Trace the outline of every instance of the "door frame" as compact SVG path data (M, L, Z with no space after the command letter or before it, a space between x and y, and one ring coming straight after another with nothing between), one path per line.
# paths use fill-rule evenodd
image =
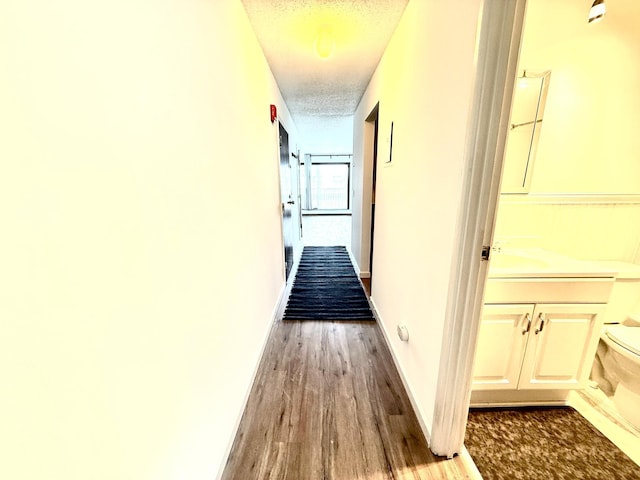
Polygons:
M379 122L379 103L377 103L365 120L365 124L373 128L365 129L365 139L370 142L371 154L370 164L371 170L371 181L367 188L369 188L371 193L369 217L370 223L368 231L369 239L368 263L369 281L369 290L371 293L373 278L374 239L375 237L375 203L377 176L378 150Z
M488 262L481 259L482 246L492 244L505 145L526 7L526 0L485 0L482 7L476 51L475 85L466 141L463 195L456 233L456 249L459 253L452 261L449 292L445 320L431 435L431 450L437 455L451 458L462 451L470 400L473 365L488 267Z
M355 189L352 193L352 207L355 216L357 211L359 207L359 228L355 237L352 229L352 244L358 249L356 261L358 265L360 278L372 278L372 265L374 244L374 217L375 213L373 208L378 146L377 124L379 115L380 103L377 101L362 123L363 136L362 141L362 151L360 160L361 164L356 166L355 161L357 152L354 144L354 160L352 172L358 174L358 178L353 180L353 185L357 185L360 190L357 199ZM352 225L355 229L356 222Z

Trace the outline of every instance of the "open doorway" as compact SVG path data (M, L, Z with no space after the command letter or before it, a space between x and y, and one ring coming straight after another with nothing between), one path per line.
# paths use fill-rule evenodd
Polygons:
M365 122L369 125L365 140L369 145L369 150L371 153L371 202L369 238L369 279L362 279L369 294L371 291L373 276L374 242L376 194L377 162L379 121L378 106L377 104Z
M374 256L375 217L378 142L379 104L376 104L365 118L361 129L362 135L354 137L354 154L352 196L352 209L353 213L352 232L352 252L359 271L360 278L368 294L371 294L371 281Z
M638 35L630 26L640 18L636 1L620 1L600 24L587 21L587 5L532 1L527 7L507 142L490 265L473 374L471 406L514 405L560 405L573 407L606 436L627 438L617 445L630 456L640 451L640 435L628 435L614 401L614 393L602 360L607 350L602 324L623 322L634 313L635 297L630 297L624 308L617 291L619 274L605 269L623 271L624 285L631 281L640 259L640 231L637 220L640 210L637 163L627 146L636 141L621 125L637 125L640 117L632 99L638 98L637 88L628 80L635 63L630 59L638 54ZM532 279L532 271L538 275L535 291L527 289L520 298L498 292L507 275L523 284ZM594 64L592 52L616 44ZM615 104L616 127L606 120ZM612 290L593 291L596 286L613 285ZM563 285L564 278L573 278L570 287Z
M350 248L351 238L351 201L350 197L352 154L307 154L302 161L301 168L301 199L303 230L303 245L320 245L343 246Z

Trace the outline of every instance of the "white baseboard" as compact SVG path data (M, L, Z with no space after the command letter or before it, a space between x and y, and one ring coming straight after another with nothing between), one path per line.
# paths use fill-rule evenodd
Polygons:
M382 333L395 365L408 396L422 431L428 444L430 444L431 436L429 429L427 427L417 403L413 395L412 390L408 381L404 374L401 366L389 337L389 334L384 327L384 324L381 320L380 314L373 297L370 297L370 303L372 306L372 310Z
M411 403L423 433L426 439L428 444L430 444L431 435L421 414L408 382L403 372L397 357L390 341L388 332L385 329L377 308L374 299L370 297L370 301L374 315L383 334L385 340L390 351L395 365ZM483 480L483 478L465 446L463 445L460 456L463 463L469 476L469 480Z
M247 405L252 388L255 382L260 364L265 352L269 338L276 322L282 318L282 312L284 309L290 288L291 281L281 286L281 289L278 300L272 312L271 321L262 340L262 344L256 364L254 366L253 373L243 400L242 405L236 420L232 435L223 457L223 461L216 476L216 480L220 480L224 471L236 437L237 436L241 420ZM290 281L294 276L294 271L292 267L292 273L290 276Z

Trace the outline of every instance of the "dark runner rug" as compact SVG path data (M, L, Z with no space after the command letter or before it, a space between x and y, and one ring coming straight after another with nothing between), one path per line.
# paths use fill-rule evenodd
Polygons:
M374 318L364 291L351 262L350 257L345 247L341 246L324 247L318 246L306 246L303 251L296 274L283 319L288 320L373 320Z
M571 407L522 408L472 409L469 413L465 444L484 480L507 479L545 480L549 479L618 480L640 480L640 467L636 464L576 411Z

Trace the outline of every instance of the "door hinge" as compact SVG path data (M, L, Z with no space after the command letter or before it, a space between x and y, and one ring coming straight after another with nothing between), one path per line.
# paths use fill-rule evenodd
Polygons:
M488 261L489 259L491 250L491 246L487 245L484 245L483 247L482 245L481 258L484 261Z

